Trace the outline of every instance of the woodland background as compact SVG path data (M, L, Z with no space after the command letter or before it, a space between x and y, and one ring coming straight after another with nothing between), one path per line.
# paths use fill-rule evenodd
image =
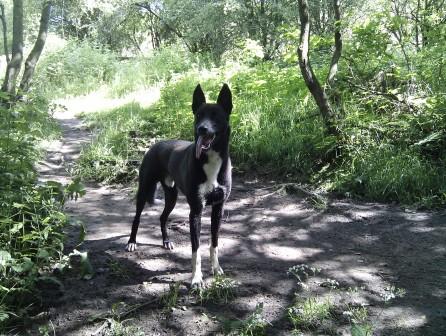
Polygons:
M153 1L61 0L48 2L23 0L1 2L2 40L0 44L2 73L4 77L1 93L0 129L0 321L7 324L27 316L35 299L38 281L59 281L48 272L68 262L63 253L63 227L68 220L63 210L64 200L84 193L80 180L123 184L135 179L142 153L156 138L192 138L191 93L198 82L214 99L222 82L228 82L234 95L231 153L237 174L249 174L310 185L316 192L328 192L364 200L396 203L411 207L433 209L446 204L446 4L444 0L375 0L371 1L289 0L223 0L211 1L157 0ZM46 143L61 136L60 130L51 113L63 107L54 102L59 98L89 94L99 90L110 98L122 97L135 92L143 95L151 87L161 88L161 97L153 107L145 108L136 103L83 115L84 120L97 134L94 141L84 149L72 172L75 181L67 186L54 182L38 183L35 165L44 156Z

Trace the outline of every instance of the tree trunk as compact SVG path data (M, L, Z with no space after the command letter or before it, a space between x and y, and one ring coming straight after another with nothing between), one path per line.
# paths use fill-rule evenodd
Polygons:
M328 86L332 85L338 69L338 63L341 56L342 50L341 26L341 18L340 13L339 0L333 0L335 24L334 36L335 40L335 49L333 53L329 73L326 82Z
M10 61L10 57L9 54L7 36L7 30L6 19L4 9L4 4L0 2L1 17L0 17L2 25L3 35L3 37L4 51L7 63L11 62Z
M309 49L310 27L308 4L307 0L298 0L298 4L300 20L300 40L298 50L299 65L303 78L319 109L327 130L329 134L338 135L339 132L334 123L334 114L325 91L320 84L312 69L309 59Z
M17 77L20 71L21 66L23 59L23 0L13 0L13 35L12 54L11 61L8 63L4 80L2 87L2 91L8 93L12 95L15 93L16 83Z
M49 20L51 11L52 4L51 0L44 3L41 15L39 31L36 41L25 63L25 68L22 79L20 85L21 92L24 93L28 91L30 86L31 82L35 69L37 63L43 50L46 41L49 24Z

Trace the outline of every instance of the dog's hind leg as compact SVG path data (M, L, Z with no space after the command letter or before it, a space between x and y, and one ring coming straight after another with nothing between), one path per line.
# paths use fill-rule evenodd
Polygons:
M161 232L162 232L163 247L170 250L174 247L172 242L169 239L166 226L167 221L170 214L174 208L176 204L178 192L176 186L170 187L162 183L163 187L165 196L165 204L164 209L160 217Z
M132 226L130 237L126 247L126 251L131 252L136 250L137 246L136 241L136 237L140 222L140 217L143 210L146 202L152 204L154 203L154 199L156 188L156 182L148 183L144 183L147 181L140 181L137 194L136 201L136 213L133 221Z
M212 271L214 275L219 275L223 274L223 271L219 264L218 255L218 245L219 231L222 217L223 213L223 203L219 203L212 206L211 221L211 238L210 255L210 259Z

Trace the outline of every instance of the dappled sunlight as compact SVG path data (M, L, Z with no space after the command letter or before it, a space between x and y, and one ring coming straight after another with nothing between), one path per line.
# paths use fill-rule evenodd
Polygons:
M67 110L58 110L55 115L59 120L70 119L82 113L90 113L115 109L131 103L137 103L143 108L147 108L158 101L160 97L160 87L153 86L128 93L122 97L116 98L110 96L110 92L106 86L104 86L95 91L81 96L56 99L54 103L64 106Z
M314 257L323 252L323 250L318 248L300 247L297 244L296 247L283 246L276 244L272 244L264 243L257 249L261 252L268 258L277 259L288 261L302 262L310 258Z

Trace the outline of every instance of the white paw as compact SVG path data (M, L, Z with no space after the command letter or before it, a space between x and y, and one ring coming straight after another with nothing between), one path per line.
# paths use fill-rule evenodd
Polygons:
M174 249L174 244L172 242L168 241L163 241L163 246L165 249L172 250Z
M204 287L204 283L202 278L202 274L200 273L198 273L194 275L191 282L191 289L194 290L200 290Z
M137 248L137 244L135 243L128 243L126 246L125 250L128 252L132 252L136 250Z
M212 271L212 272L214 276L216 276L223 275L224 273L223 269L218 265L216 265L218 266L214 268L213 266Z

